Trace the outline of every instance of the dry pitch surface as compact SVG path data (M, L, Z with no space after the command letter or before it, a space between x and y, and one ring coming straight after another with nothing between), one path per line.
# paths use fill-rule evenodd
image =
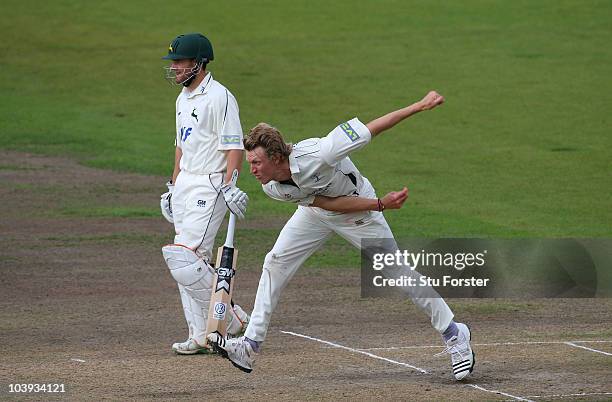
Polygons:
M30 399L197 400L309 400L332 399L371 400L612 400L612 303L605 299L512 301L490 300L450 301L458 319L471 324L477 357L476 370L467 382L457 383L451 379L449 358L432 356L443 347L423 315L408 302L399 300L359 300L359 272L346 269L311 269L299 271L285 292L273 320L264 349L252 374L243 374L218 356L176 356L170 352L170 343L185 339L186 329L175 284L164 265L159 247L172 236L172 228L161 218L108 218L71 216L65 205L79 206L84 211L94 200L97 205L155 208L165 179L84 168L69 160L2 151L0 202L0 289L1 317L0 397ZM254 299L261 261L251 261L241 254L236 300L250 309ZM63 383L64 394L9 394L11 383ZM280 228L283 222L250 221L240 223L243 227L269 225Z

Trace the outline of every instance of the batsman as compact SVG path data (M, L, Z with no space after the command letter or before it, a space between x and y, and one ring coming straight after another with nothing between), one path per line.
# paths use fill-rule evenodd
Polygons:
M237 174L244 158L243 137L237 101L228 89L215 80L206 65L214 59L213 48L208 38L198 32L177 36L168 47L168 53L163 59L170 60L170 66L166 68L166 78L173 83L183 87L176 100L175 164L172 179L168 184L168 192L161 196L162 215L175 226L174 243L162 247L162 253L172 276L177 282L184 313L189 333L186 341L174 343L171 348L178 354L187 355L212 352L206 343L207 325L212 288L215 277L215 271L211 263L213 246L217 232L228 209L239 218L243 218L249 197L236 186ZM243 331L250 317L237 305L231 304L227 315L227 334L236 335Z
M254 360L266 336L271 317L284 288L300 266L335 232L354 246L360 248L362 238L389 239L387 252L393 253L397 248L393 234L383 215L384 209L399 209L408 197L407 188L378 199L372 184L361 174L348 155L366 146L375 137L416 113L437 108L445 99L435 91L430 91L423 99L408 106L389 113L365 124L355 118L339 125L324 137L307 139L292 145L286 143L278 130L265 123L260 123L251 130L244 143L251 172L261 183L265 193L272 199L299 204L297 209L281 231L275 244L265 258L252 315L244 336L228 340L211 333L208 338L219 352L230 360L237 367L246 372L252 371ZM432 326L442 337L446 345L444 352L451 354L452 370L455 379L460 380L472 373L475 362L474 354L470 345L471 333L467 325L455 322L453 312L432 287L419 287L408 290L408 296L429 318ZM406 274L419 277L419 273L406 268Z

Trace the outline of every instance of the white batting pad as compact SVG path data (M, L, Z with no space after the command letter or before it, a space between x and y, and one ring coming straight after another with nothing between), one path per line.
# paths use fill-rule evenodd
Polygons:
M210 295L213 284L215 272L213 268L206 262L196 255L194 251L184 246L176 244L171 244L163 247L161 251L173 277L179 284L183 285L188 294L198 302L207 304L210 300Z
M187 247L177 244L172 244L162 247L162 253L173 277L183 288L187 297L184 301L190 300L188 309L191 314L191 324L193 327L190 333L197 342L201 344L205 342L206 325L211 294L215 273L214 269L206 262L199 257L195 252Z
M239 306L239 305L235 304L230 310L229 319L227 326L227 333L231 335L236 335L242 332L246 327L248 323L250 318L248 314Z
M171 244L163 247L162 252L165 260L170 270L172 275L177 282L186 287L194 284L210 274L214 275L214 269L203 260L192 250L184 246L176 244ZM208 288L212 288L212 276Z

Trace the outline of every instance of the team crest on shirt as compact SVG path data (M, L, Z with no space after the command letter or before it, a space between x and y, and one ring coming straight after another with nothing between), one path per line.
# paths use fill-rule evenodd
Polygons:
M351 142L355 142L356 141L360 138L357 132L352 128L348 122L344 122L346 123L343 123L339 126L351 141Z
M321 173L317 172L315 173L311 176L312 178L315 182L319 182L321 179L320 174Z

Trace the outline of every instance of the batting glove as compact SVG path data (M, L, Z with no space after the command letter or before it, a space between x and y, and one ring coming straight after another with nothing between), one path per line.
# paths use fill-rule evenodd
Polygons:
M174 186L172 182L168 181L166 184L168 188L168 192L162 194L160 202L161 212L163 216L169 223L173 223L173 215L171 203L172 194Z
M224 197L224 199L229 210L240 219L244 219L246 211L248 200L249 199L246 193L237 187L234 182L228 183L230 184L225 184L221 187L221 191Z

